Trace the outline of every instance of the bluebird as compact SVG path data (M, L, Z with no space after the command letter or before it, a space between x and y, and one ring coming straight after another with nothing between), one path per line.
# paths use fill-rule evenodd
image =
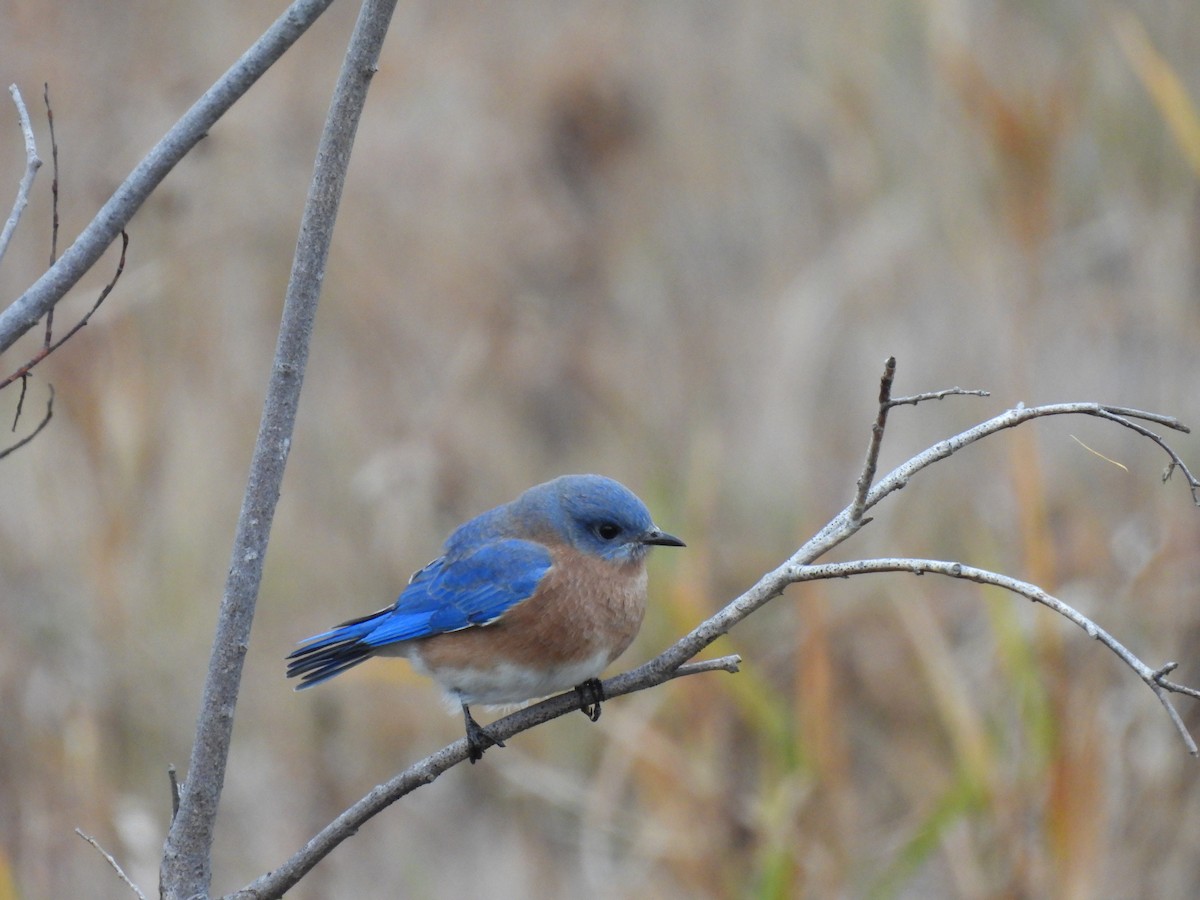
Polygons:
M504 746L474 720L468 705L513 705L575 687L584 712L595 722L604 696L598 675L631 644L644 618L647 578L644 559L652 545L684 547L684 541L657 528L642 500L617 481L598 475L567 475L530 488L513 501L482 514L458 527L446 540L442 555L414 574L394 605L309 638L288 657L287 677L301 676L297 690L317 685L377 655L406 657L417 671L433 678L462 709L472 764L488 746Z

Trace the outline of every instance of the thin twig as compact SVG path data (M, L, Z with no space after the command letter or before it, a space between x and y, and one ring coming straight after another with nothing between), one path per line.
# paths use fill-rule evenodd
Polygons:
M28 204L29 195L38 170L42 164L42 160L38 157L35 138L27 109L17 86L13 83L8 89L17 108L21 131L24 137L26 164L24 173L19 183L17 194L11 213L0 231L0 261L3 258L22 215Z
M862 472L856 483L856 492L850 508L850 522L858 524L867 524L863 520L866 498L876 474L878 459L886 426L888 412L891 406L891 392L896 370L896 360L893 355L886 360L884 372L880 380L877 415L872 427L870 440Z
M1174 417L1126 407L1104 406L1105 410L1113 415L1126 418L1139 419L1156 423L1184 433L1190 433L1191 429Z
M122 242L120 254L117 266L112 277L102 290L90 310L60 339L52 344L44 344L29 361L9 376L0 380L0 390L19 378L24 379L33 368L58 349L85 326L114 288L123 273L126 262L126 253L129 243L128 233L121 231Z
M174 764L168 764L168 775L171 793L172 822L177 815L179 810L180 788L176 768Z
M38 425L30 434L8 447L0 451L0 459L5 458L13 452L29 443L47 426L51 419L53 414L54 389L52 385L48 385L49 389L49 395L47 403L46 411L43 418Z
M1171 460L1163 474L1162 481L1167 481L1176 468L1183 472L1190 488L1194 504L1200 506L1200 483L1176 452L1165 441L1162 437L1149 429L1131 420L1138 411L1118 408L1105 408L1100 415L1126 427L1153 441L1168 454ZM1179 425L1178 430L1188 431L1186 427Z
M134 893L141 900L147 900L145 895L134 882L132 882L111 854L102 847L95 838L76 828L74 832L82 838L100 853L113 869L119 877Z
M1155 679L1155 683L1167 690L1174 693L1180 693L1200 700L1200 689L1194 688L1171 681L1160 675L1156 675ZM1178 663L1172 663L1171 668L1177 667Z
M18 426L27 392L28 382L28 375L27 374L20 376L21 380L21 388L18 397L12 425L10 431L15 432Z
M940 400L950 396L968 396L987 397L991 396L990 391L975 389L963 389L959 387L945 389L892 399L888 404L892 407L903 405L913 405L930 400Z
M58 147L56 139L52 106L50 102L48 82L44 82L43 98L46 111L51 148L52 166L51 192L52 198L52 221L49 266L53 267L57 260L57 249L59 226L59 178ZM55 306L51 306L46 315L43 345L48 347L52 339Z
M90 310L61 338L46 348L45 354L49 355L60 347L75 334L88 324L90 319L112 291L123 273L126 262L126 255L130 240L126 231L122 230L121 235L122 243L117 266L112 277L102 290Z

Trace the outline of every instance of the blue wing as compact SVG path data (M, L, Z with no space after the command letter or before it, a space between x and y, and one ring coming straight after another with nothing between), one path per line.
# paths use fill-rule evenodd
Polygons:
M545 546L526 541L509 539L487 544L468 554L454 559L444 557L417 573L392 608L376 621L376 626L361 638L366 645L376 647L492 622L513 606L530 597L553 562Z
M416 573L393 606L351 621L302 642L303 646L289 655L288 677L303 676L299 689L320 683L368 659L377 649L395 643L490 623L515 605L530 597L552 564L550 552L542 545L513 538L487 543L471 551L451 557L440 557Z

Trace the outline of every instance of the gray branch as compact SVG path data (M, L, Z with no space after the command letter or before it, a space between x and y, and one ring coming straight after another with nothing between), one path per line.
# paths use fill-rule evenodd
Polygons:
M211 878L211 851L217 810L226 769L238 692L269 536L290 445L319 295L356 129L396 0L365 0L354 29L325 124L299 234L274 361L236 533L187 775L180 792L179 805L164 846L160 874L160 896L177 900L207 897Z
M183 116L135 168L58 261L0 315L0 352L6 350L45 315L96 262L129 222L139 208L172 169L232 106L298 39L334 0L296 0L259 39Z
M17 194L12 210L0 233L0 260L3 259L21 217L28 204L29 195L36 175L42 164L42 160L38 157L35 138L27 109L17 86L13 84L8 88L17 109L19 121L24 140L26 161L25 171L19 183Z
M463 738L414 764L385 783L378 786L335 819L287 861L247 886L227 896L222 900L277 900L338 845L358 831L362 824L402 797L439 776L468 757L467 740ZM503 739L581 708L577 693L570 692L543 701L489 725L488 732ZM736 654L719 658L684 664L671 672L661 673L652 680L633 681L631 672L604 682L605 697L611 698L647 688L675 678L712 671L737 672L741 659Z
M1089 636L1109 648L1147 684L1160 700L1180 735L1190 755L1197 756L1200 752L1169 697L1169 691L1197 697L1200 692L1165 680L1165 676L1177 666L1173 662L1155 669L1144 663L1111 634L1082 613L1033 584L998 573L950 561L901 558L885 558L829 564L793 567L791 578L792 582L841 578L871 573L906 572L918 575L932 573L1002 588L1048 607L1077 625Z

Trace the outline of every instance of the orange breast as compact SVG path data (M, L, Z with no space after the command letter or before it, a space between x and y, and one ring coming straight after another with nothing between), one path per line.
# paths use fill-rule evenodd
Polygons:
M561 678L551 677L538 696L571 686L596 675L629 646L642 624L646 601L646 574L644 564L617 565L567 548L553 550L554 563L533 596L513 607L492 624L433 636L412 642L406 655L449 690L455 691L454 679L478 685L488 681L490 671L500 680L514 680L514 674L553 670L564 673ZM496 685L495 695L511 693ZM598 671L581 674L580 666ZM481 702L519 702L514 700L485 700ZM557 684L558 680L575 678L568 684Z

